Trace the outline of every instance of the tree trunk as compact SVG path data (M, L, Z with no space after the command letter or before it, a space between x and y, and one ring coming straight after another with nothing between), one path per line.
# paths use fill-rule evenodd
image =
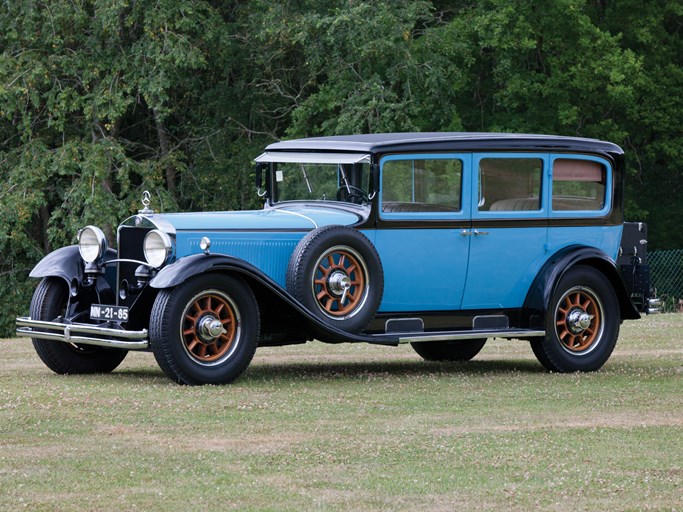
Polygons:
M161 151L161 158L164 159L168 157L171 151L170 140L163 120L156 109L153 109L154 118ZM167 190L175 197L176 189L176 168L168 159L165 164L165 174Z

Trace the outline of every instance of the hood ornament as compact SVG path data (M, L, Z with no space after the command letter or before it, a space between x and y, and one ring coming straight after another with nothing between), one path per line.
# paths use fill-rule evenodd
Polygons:
M154 211L148 207L151 201L151 195L149 191L145 190L142 195L142 199L141 201L143 206L143 210L138 210L138 213L143 214L150 215L154 213Z

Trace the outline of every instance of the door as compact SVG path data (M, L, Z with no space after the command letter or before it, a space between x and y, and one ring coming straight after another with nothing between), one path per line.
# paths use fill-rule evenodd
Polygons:
M470 238L460 233L470 227L470 180L471 154L408 154L385 156L380 162L381 189L379 221L374 241L383 265L385 280L383 299L379 312L417 312L460 309L466 279Z
M543 154L497 153L483 154L473 154L471 188L472 230L466 235L471 240L468 269L461 309L496 309L521 307L531 284L547 257L548 207L546 176L549 156Z

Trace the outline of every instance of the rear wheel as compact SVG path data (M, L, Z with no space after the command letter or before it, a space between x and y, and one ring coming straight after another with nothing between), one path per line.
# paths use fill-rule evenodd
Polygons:
M468 361L475 357L481 350L488 339L483 339L478 339L462 341L450 341L440 342L436 341L428 342L419 342L411 343L412 348L424 359L428 361Z
M113 371L123 360L127 356L127 351L122 349L113 349L88 345L82 345L38 338L32 338L33 345L38 355L48 368L59 374L74 374L107 373ZM66 282L56 277L46 277L39 284L34 293L30 308L30 317L35 320L52 321L65 314L69 293Z
M257 302L251 289L242 279L230 276L207 274L190 280L175 288L163 290L159 293L152 309L150 320L150 343L157 362L165 373L176 382L190 385L205 384L223 384L231 382L241 375L251 361L256 349L259 330L259 311Z
M531 346L538 359L548 370L558 372L595 371L602 367L610 356L616 344L619 332L620 320L619 307L615 292L607 278L599 271L591 267L578 266L568 271L560 281L551 299L546 316L546 336L532 341Z

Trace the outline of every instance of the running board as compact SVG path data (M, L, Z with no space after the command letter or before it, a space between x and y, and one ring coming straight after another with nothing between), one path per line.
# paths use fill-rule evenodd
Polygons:
M546 334L544 330L518 329L497 329L493 330L450 331L432 332L421 332L391 333L398 338L400 344L420 342L462 341L485 338L519 338L542 337Z

